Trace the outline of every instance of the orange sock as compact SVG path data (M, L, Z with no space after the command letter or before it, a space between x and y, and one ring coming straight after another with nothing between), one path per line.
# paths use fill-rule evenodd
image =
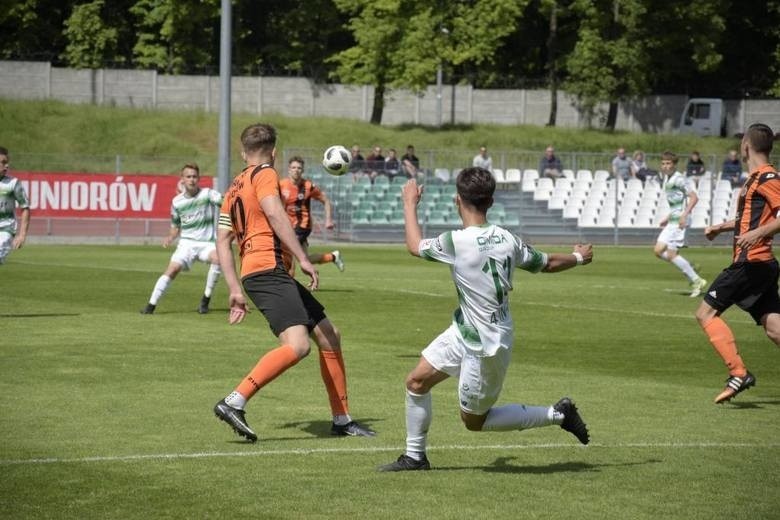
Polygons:
M295 365L299 361L298 357L293 348L289 345L283 345L263 355L252 370L240 384L236 387L235 391L239 393L248 400L259 390L280 375L289 368Z
M328 394L331 408L333 415L348 415L348 409L347 386L345 368L342 355L340 350L334 351L329 351L319 350L320 369L322 378Z
M703 326L703 329L718 354L723 360L729 371L729 375L742 377L746 375L747 371L743 361L738 352L735 339L732 332L726 323L720 317L716 317Z
M334 255L331 253L325 253L321 255L321 263L329 263L334 261Z

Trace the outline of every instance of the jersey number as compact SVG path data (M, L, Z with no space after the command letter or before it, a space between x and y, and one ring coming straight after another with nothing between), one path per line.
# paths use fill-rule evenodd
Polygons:
M230 208L230 213L231 221L236 237L238 243L242 243L246 230L246 216L244 210L244 206L241 198L237 197Z
M511 271L511 258L507 257L498 267L495 258L490 258L483 266L482 270L484 273L488 273L492 276L496 292L496 296L498 304L502 304L507 293L506 287L501 284L501 279L498 271L499 267L505 270L506 275L506 279L508 279Z

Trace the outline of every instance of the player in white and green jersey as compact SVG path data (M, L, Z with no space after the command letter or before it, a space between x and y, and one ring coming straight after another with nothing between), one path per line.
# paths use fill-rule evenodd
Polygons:
M499 396L511 356L514 334L508 299L515 267L534 273L562 271L592 261L591 245L575 245L573 254L546 254L536 250L505 229L487 222L486 214L493 201L496 182L488 170L478 167L463 169L457 177L457 194L455 200L464 229L444 233L433 239L423 239L416 212L423 190L411 179L403 188L406 242L410 254L449 265L459 302L451 325L423 350L421 358L406 380L406 451L394 462L380 467L379 471L428 470L430 465L425 453L427 433L431 423L432 409L431 388L449 377L458 377L458 396L463 424L471 431L500 431L519 430L556 424L575 435L582 444L589 443L589 433L574 404L568 397L551 406L532 406L517 404L494 406Z
M20 181L9 174L10 155L6 148L0 146L0 265L4 263L6 258L12 249L18 249L22 247L26 239L27 230L29 226L30 212L29 200ZM17 204L21 211L21 222L17 224L16 213Z
M167 290L171 283L182 270L189 270L195 261L210 263L205 289L198 308L199 313L204 314L208 312L210 299L221 272L216 251L216 221L222 201L222 195L214 189L199 187L200 173L197 164L187 164L182 168L180 185L183 191L173 198L171 210L171 226L169 234L163 241L163 247L168 247L178 236L179 242L166 270L157 280L148 303L141 311L142 314L153 314L159 300Z
M691 297L698 297L706 286L706 281L695 270L687 260L678 253L679 249L684 246L686 229L688 224L688 217L698 201L698 196L692 178L686 177L685 173L676 171L676 165L678 161L676 154L667 151L662 154L661 163L661 175L664 191L670 210L669 214L659 222L664 227L657 239L654 252L657 257L673 264L687 277L691 285Z

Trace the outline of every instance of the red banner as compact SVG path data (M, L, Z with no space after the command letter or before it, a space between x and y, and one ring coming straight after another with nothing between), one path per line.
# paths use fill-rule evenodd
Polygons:
M10 175L19 178L29 198L31 211L35 217L124 218L169 218L172 198L179 192L178 184L180 179L178 175L128 175L14 171ZM202 177L201 186L213 186L213 179L209 177Z

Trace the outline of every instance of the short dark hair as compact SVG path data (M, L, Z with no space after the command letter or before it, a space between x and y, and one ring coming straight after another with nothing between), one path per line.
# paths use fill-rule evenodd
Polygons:
M677 164L678 160L678 156L674 153L670 151L664 151L661 156L661 160L669 160L673 162L675 164Z
M0 146L0 155L4 155L8 156L9 154L9 152L7 148Z
M288 165L292 163L292 162L296 162L300 163L302 167L305 166L305 162L303 158L301 156L295 155L288 160Z
M469 167L460 171L457 177L456 182L457 192L462 201L473 206L480 211L485 212L489 209L493 202L493 196L495 191L496 185L495 179L489 170L479 167Z
M774 133L768 125L759 123L750 126L745 133L745 137L750 145L756 152L768 155L772 150L773 147Z
M269 124L262 123L258 123L249 126L244 129L241 134L241 141L244 151L249 153L261 151L268 153L275 147L277 137L275 128Z

